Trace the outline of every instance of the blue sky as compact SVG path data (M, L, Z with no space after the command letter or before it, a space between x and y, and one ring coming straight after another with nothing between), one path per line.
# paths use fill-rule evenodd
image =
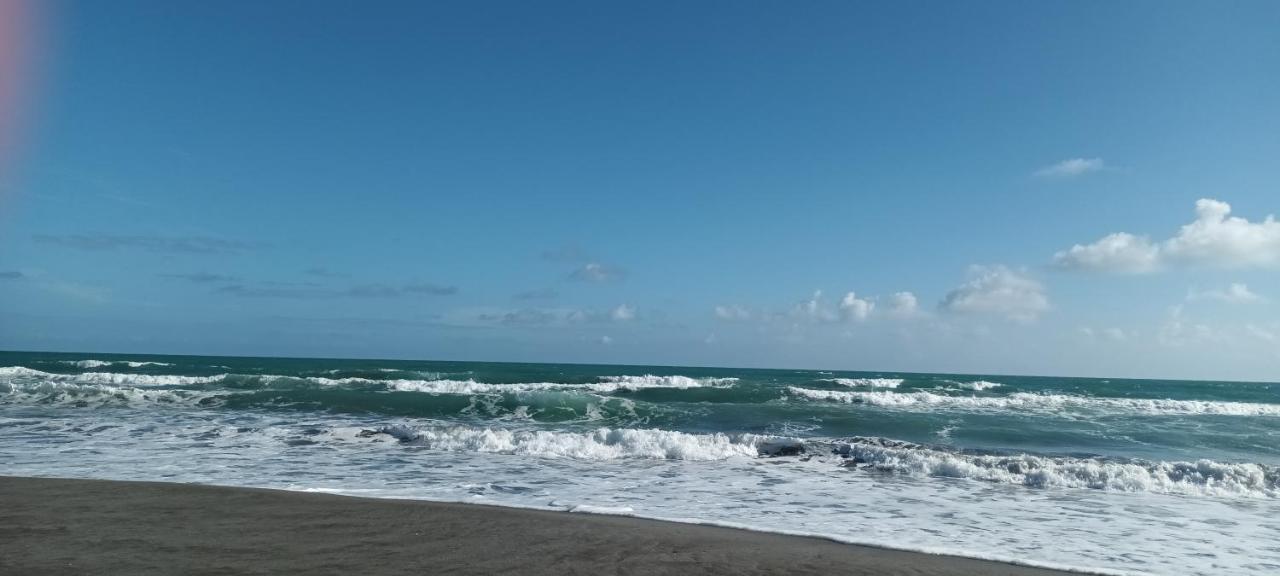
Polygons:
M24 103L0 194L0 349L676 364L1275 380L1280 377L1280 226L1265 219L1280 209L1280 6L1272 2L695 3L341 2L212 3L207 2L49 2L39 16L38 47L19 84Z

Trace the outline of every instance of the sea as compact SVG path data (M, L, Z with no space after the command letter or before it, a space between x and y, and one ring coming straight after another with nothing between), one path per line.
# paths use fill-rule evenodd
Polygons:
M0 352L0 475L169 481L624 515L822 537L845 542L1108 574L1280 574L1280 384L1268 383L644 366Z

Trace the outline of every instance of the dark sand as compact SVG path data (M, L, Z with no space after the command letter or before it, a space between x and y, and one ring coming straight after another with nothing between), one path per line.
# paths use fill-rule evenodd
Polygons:
M0 477L0 574L30 576L56 574L132 575L333 574L371 576L398 574L674 574L969 575L1048 575L1064 573L983 561L841 544L825 540L631 518L415 501L366 499L319 494L179 484Z

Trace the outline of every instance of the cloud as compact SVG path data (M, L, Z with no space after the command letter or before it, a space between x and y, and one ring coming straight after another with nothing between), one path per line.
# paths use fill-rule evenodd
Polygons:
M551 300L556 298L559 296L558 292L552 289L541 289L537 290L531 290L518 293L512 296L513 299L526 301L533 300Z
M1139 274L1155 271L1159 265L1159 248L1151 243L1148 239L1121 232L1108 235L1092 244L1086 245L1077 244L1067 250L1056 253L1054 257L1054 263L1061 268L1094 270L1130 274Z
M628 321L635 318L635 309L625 304L621 304L611 312L611 318L616 321Z
M439 296L453 295L458 293L458 287L451 285L443 285L431 283L411 283L404 286L402 291L406 293Z
M1080 332L1084 335L1090 338L1099 338L1117 342L1127 341L1131 335L1119 327L1112 327L1096 330L1090 327L1081 327Z
M1157 341L1162 345L1172 347L1180 347L1188 344L1223 339L1221 334L1205 324L1188 321L1185 317L1183 311L1183 306L1177 305L1170 308L1167 318L1157 335Z
M1110 234L1090 245L1078 245L1055 254L1054 261L1060 268L1125 273L1146 273L1158 270L1165 264L1177 264L1235 269L1246 268L1270 268L1280 266L1280 224L1270 214L1261 222L1251 222L1241 217L1230 217L1231 207L1226 202L1210 199L1201 199L1196 202L1196 220L1181 227L1174 237L1157 244L1145 238L1122 232Z
M25 275L19 271L0 271L0 280L15 280L22 279Z
M1262 222L1252 223L1240 217L1229 217L1232 208L1225 202L1209 199L1201 199L1196 202L1196 220L1180 229L1179 234L1165 243L1164 250L1169 259L1195 264L1204 264L1227 268L1272 267L1280 263L1280 224L1270 214Z
M574 308L524 308L513 310L486 311L476 315L475 319L483 323L494 323L513 326L564 326L591 323L627 322L636 318L636 312L634 307L624 304L615 308L604 310L590 310Z
M256 249L259 245L239 241L200 236L164 236L79 234L59 235L41 235L33 235L34 241L83 250L96 251L112 251L120 249L137 249L155 252L190 253L236 253Z
M856 293L850 290L842 299L839 305L840 316L845 320L858 321L865 321L874 309L875 304L869 300L857 298Z
M356 285L340 290L322 288L312 283L280 283L264 282L257 285L233 284L217 288L213 293L253 298L305 299L330 298L349 298L390 299L418 295L443 296L457 293L456 287L425 283L412 283L399 286L376 283Z
M1191 291L1188 295L1188 300L1195 300L1208 299L1235 304L1240 304L1258 302L1263 300L1263 298L1250 290L1246 284L1242 283L1233 283L1225 289L1212 290L1201 292Z
M349 278L351 274L336 272L324 267L312 267L304 270L303 273L310 276L325 278Z
M478 316L478 320L496 322L504 325L525 326L536 326L547 325L565 320L567 315L552 311L533 309L521 309L499 313L485 313Z
M749 320L752 316L751 312L747 309L737 305L716 305L713 310L715 315L718 319L731 321L740 320Z
M948 293L940 304L940 308L948 312L970 314L989 314L998 315L1019 322L1032 322L1049 309L1049 302L1042 285L1030 277L1001 265L989 266L971 266L969 272L969 280Z
M892 294L888 299L889 303L888 310L889 315L899 318L911 318L920 314L917 297L911 292L907 291L903 291Z
M614 342L613 338L607 335L599 337L599 343L603 345L610 345Z
M625 272L621 269L596 262L588 262L570 274L569 278L573 280L580 281L598 283L619 280L625 276Z
M1274 342L1280 339L1277 335L1276 332L1253 324L1248 324L1245 328L1250 335L1260 340L1268 342Z
M820 322L831 322L838 319L838 315L833 311L826 307L823 300L823 294L821 290L816 290L810 298L796 305L793 311L793 315L813 321Z
M203 272L187 273L163 274L159 275L162 277L184 280L195 283L207 283L236 282L240 281L237 277Z
M1070 158L1037 170L1034 174L1039 177L1050 178L1069 178L1100 171L1106 168L1105 162L1100 158Z

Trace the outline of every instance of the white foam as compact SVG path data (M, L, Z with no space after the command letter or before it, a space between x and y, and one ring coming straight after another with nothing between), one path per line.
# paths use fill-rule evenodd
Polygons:
M908 443L879 439L863 439L838 446L837 452L862 467L914 476L962 478L1040 488L1079 488L1204 496L1253 497L1280 497L1280 480L1275 469L1252 463L1221 463L1205 459L1194 462L1151 462L1137 461L1121 462L1084 458L1051 458L1024 454L1009 456L962 454Z
M40 371L20 366L0 367L0 381L9 381L17 379L60 383L91 384L119 386L152 387L205 384L218 382L226 378L226 374L208 376L154 375L99 372L89 372L78 374L59 374Z
M844 386L851 387L893 388L897 388L904 381L901 379L877 378L831 378L822 380L824 381L836 383Z
M737 457L755 457L759 455L758 443L772 438L753 435L695 434L655 429L618 429L602 428L589 432L575 432L482 428L462 426L434 426L418 427L395 425L377 431L396 438L402 442L438 450L505 454L598 461L637 459L704 461L722 460ZM349 430L342 436L353 437Z
M808 399L863 404L889 408L911 410L941 410L950 409L984 411L1021 410L1044 412L1113 412L1165 415L1280 416L1280 404L1188 400L1095 397L1055 394L1014 393L1006 396L985 397L969 396L949 396L920 391L904 393L875 391L865 392L850 392L806 389L792 386L787 389L791 395Z
M599 379L604 383L611 383L620 385L629 390L635 390L647 388L672 388L681 389L707 387L726 387L731 386L739 380L738 378L695 378L679 375L660 376L650 375L633 376L625 375L623 376L603 376Z
M44 380L26 381L0 378L0 403L26 403L79 405L90 404L108 405L117 404L129 405L146 404L181 404L185 405L204 404L216 397L216 393L199 391L158 388L140 388L116 386L105 384Z
M983 391L1003 386L1001 383L980 380L977 381L967 382L960 382L956 383L959 388L967 390L978 391Z
M59 362L85 369L99 368L119 363L125 364L133 368L137 368L145 366L171 366L174 364L160 362L140 361L111 361L92 359L84 360L63 360Z
M448 379L418 380L401 379L391 380L373 380L361 378L345 378L341 379L311 378L307 379L323 385L335 386L352 385L385 386L388 390L418 392L434 394L453 394L464 395L518 393L542 391L579 391L595 393L608 393L660 388L683 389L710 387L729 387L737 378L719 378L697 379L681 376L648 376L614 376L600 377L601 382L575 384L571 383L539 382L496 384L480 382L473 380L452 380Z

